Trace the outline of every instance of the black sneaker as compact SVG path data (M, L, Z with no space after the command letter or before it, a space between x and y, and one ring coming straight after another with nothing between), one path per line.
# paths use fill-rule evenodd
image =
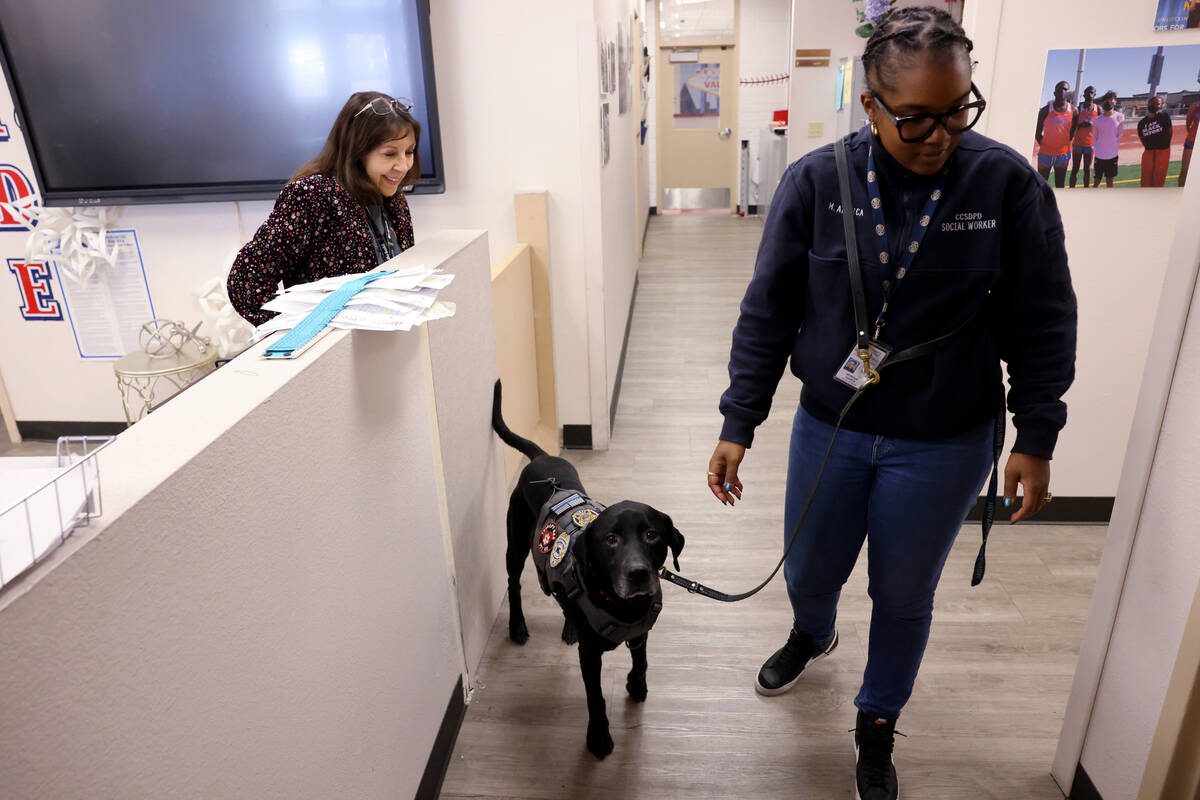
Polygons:
M871 715L859 710L854 736L857 763L856 772L856 800L898 800L898 781L892 758L896 719Z
M796 632L793 628L786 644L766 660L756 677L755 688L760 695L773 696L786 692L796 683L806 666L831 654L838 646L838 635L836 631L828 638L816 644L809 634Z

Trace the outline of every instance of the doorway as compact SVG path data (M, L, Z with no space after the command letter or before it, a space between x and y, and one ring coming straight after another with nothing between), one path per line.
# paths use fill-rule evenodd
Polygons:
M659 6L657 83L657 207L661 213L707 211L733 214L737 209L738 143L734 132L737 128L739 72L736 43L738 30L738 0L715 0L702 4L681 0L661 0Z

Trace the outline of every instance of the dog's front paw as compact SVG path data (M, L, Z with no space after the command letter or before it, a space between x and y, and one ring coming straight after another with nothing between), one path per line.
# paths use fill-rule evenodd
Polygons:
M593 726L589 725L587 736L587 749L595 756L600 759L604 758L612 752L615 747L607 726Z
M509 627L509 634L510 638L515 644L522 645L526 643L529 638L529 634L524 619L510 621Z
M627 692L631 700L635 702L644 702L647 696L648 690L645 675L640 675L632 672L628 675L626 686Z
M562 641L569 645L575 645L578 641L578 635L575 627L570 620L565 620L561 635Z

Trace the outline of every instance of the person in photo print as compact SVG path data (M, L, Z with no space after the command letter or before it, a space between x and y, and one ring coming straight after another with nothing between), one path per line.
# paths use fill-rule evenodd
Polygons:
M1200 97L1189 108L1185 120L1185 127L1186 135L1183 147L1181 171L1178 180L1179 187L1185 186L1186 178L1188 172L1193 151L1198 127L1200 127ZM1200 0L1197 0L1197 6L1200 6Z
M1035 139L1040 147L1037 158L1039 174L1048 180L1052 168L1055 176L1055 187L1064 188L1067 168L1070 162L1075 108L1065 99L1071 85L1066 81L1060 81L1055 86L1053 99L1039 110L1035 131Z
M1004 364L1008 372L1007 404L1018 433L1003 472L1002 497L1009 508L1021 486L1025 502L1009 519L1024 520L1050 503L1050 460L1067 412L1061 398L1074 379L1076 312L1062 223L1051 186L1013 149L972 131L986 104L971 78L971 41L943 8L896 8L875 30L861 55L867 89L860 98L871 125L845 137L850 198L844 214L834 145L816 149L788 167L778 184L731 341L728 387L719 400L723 424L707 469L707 485L718 501L731 506L744 498L743 465L757 427L767 419L778 383L787 364L803 385L792 428L783 524L784 544L796 535L783 563L791 614L785 643L760 666L753 683L758 694L774 697L790 690L810 666L834 654L839 644L837 613L840 594L865 542L871 611L865 670L857 696L855 789L860 800L893 800L900 782L892 758L898 717L912 695L932 625L934 593L952 545L1001 455L1005 409ZM868 371L857 358L856 308L844 229L849 220L860 256L866 318L873 344L896 355L923 344L922 355L890 366L885 356L876 382L847 404ZM976 778L943 778L963 781L961 796L987 793ZM858 633L849 625L850 659L858 653ZM1062 125L1062 142L1070 144L1070 113ZM975 575L983 578L982 548Z
M1081 161L1083 166L1083 185L1086 189L1089 185L1089 178L1094 152L1094 142L1092 121L1100 113L1094 101L1096 89L1089 85L1083 91L1084 100L1077 108L1072 124L1072 162L1069 186L1075 188Z
M261 307L276 295L280 283L289 286L326 277L366 272L413 245L412 221L402 188L415 183L421 175L417 151L421 127L410 113L412 103L377 92L364 91L352 94L336 118L320 154L299 169L279 195L269 217L237 255L227 280L228 295L237 313L257 327L275 315Z
M1116 110L1116 92L1110 89L1102 96L1100 104L1101 113L1092 120L1095 160L1095 186L1099 188L1102 177L1108 188L1112 188L1117 174L1117 166L1120 140L1124 130L1125 120L1124 114Z
M1141 187L1163 187L1165 183L1170 156L1170 148L1173 131L1171 118L1163 109L1163 99L1156 96L1148 100L1146 116L1138 121L1137 133L1144 149L1141 159Z

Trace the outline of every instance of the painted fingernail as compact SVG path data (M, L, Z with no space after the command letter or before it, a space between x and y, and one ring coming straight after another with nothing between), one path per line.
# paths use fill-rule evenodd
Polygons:
M1011 507L1012 503L1012 499L1008 497L1004 497L1004 506L1007 507Z

